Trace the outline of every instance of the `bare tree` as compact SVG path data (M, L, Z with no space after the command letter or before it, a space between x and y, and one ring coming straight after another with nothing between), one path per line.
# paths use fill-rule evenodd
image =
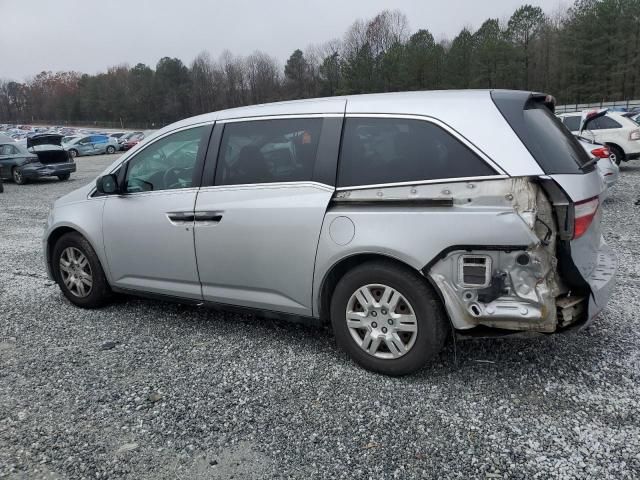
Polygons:
M280 69L276 60L265 53L260 51L257 51L247 57L245 64L249 99L250 103L262 103L277 99L280 93L280 77L279 73Z
M220 85L215 81L214 74L216 67L208 52L202 51L192 62L190 70L192 82L192 106L194 113L200 113L209 112L215 110L217 98L219 94Z

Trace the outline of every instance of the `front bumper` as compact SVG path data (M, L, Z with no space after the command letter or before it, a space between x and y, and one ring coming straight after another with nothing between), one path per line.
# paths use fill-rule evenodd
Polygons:
M44 164L37 162L39 163L32 163L26 164L20 167L20 172L24 178L28 178L29 179L70 174L76 171L76 164L73 162L68 162L53 164Z

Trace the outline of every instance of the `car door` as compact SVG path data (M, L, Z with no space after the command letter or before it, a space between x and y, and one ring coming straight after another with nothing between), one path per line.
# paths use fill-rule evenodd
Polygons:
M80 155L91 155L93 152L92 136L88 136L83 138L78 142L77 147L78 150Z
M0 144L0 178L8 178L10 175L10 168L9 164L12 157L9 154L11 145Z
M102 154L106 153L106 149L108 142L108 137L100 135L102 136L99 136L95 137L95 141L94 146L95 154Z
M103 237L112 286L121 289L147 292L182 298L201 299L201 290L195 257L193 231L193 211L199 185L206 146L212 125L198 125L172 132L160 137L133 155L118 171L121 194L106 197L103 213Z
M317 244L325 212L334 192L335 172L342 115L330 118L273 118L217 123L205 172L209 172L218 146L215 178L211 172L209 186L202 188L198 195L195 212L195 244L204 301L303 315L312 315L312 284Z

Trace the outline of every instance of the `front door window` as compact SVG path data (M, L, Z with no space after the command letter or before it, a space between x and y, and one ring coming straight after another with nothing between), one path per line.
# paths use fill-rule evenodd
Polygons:
M158 140L141 151L129 162L124 189L129 193L168 190L187 188L194 186L195 166L203 134L207 131L207 127L198 127L181 131Z

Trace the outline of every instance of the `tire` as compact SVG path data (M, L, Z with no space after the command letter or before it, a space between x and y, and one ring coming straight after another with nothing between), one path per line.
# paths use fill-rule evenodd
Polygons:
M106 149L106 153L109 154L114 154L116 150L115 151L115 147L111 146L108 146Z
M70 149L69 152L71 158L76 158L78 155L78 151L74 149Z
M613 145L609 145L609 148L611 152L615 157L615 163L619 166L623 160L624 162L626 157L624 152L620 147Z
M14 182L15 183L19 185L23 185L28 182L27 181L22 175L18 168L19 167L13 167L12 172L12 178Z
M397 376L410 374L421 368L443 348L449 329L449 323L438 297L426 280L407 268L402 268L389 261L375 261L365 263L347 272L338 282L331 298L331 320L337 344L350 355L353 360L365 369L388 375ZM363 288L368 290L374 300L372 308L363 307L356 298ZM370 339L369 350L377 346L373 354L365 351L368 334ZM409 314L413 312L415 320L406 322L410 317L406 315L398 317L403 311ZM351 318L358 317L348 325L347 310L351 311ZM389 302L385 302L385 294L395 291ZM399 340L404 344L405 354L396 346ZM416 331L397 331L396 328L404 330L410 327ZM363 328L349 328L359 324ZM376 337L381 340L376 345ZM385 305L392 305L385 309Z
M58 174L58 179L61 181L65 181L69 180L71 175L68 172L67 174L59 175Z
M0 193L3 193L4 191L4 187L2 178L0 178Z
M98 258L88 241L80 233L72 232L64 235L54 244L51 262L54 277L66 298L76 306L89 309L101 307L107 303L111 296L111 291ZM89 272L91 285L79 279L80 277L87 281L86 275L75 275L82 270L85 274ZM63 263L67 263L67 270L63 270ZM78 264L73 264L74 257ZM78 285L83 284L83 291ZM73 282L74 277L77 281Z

